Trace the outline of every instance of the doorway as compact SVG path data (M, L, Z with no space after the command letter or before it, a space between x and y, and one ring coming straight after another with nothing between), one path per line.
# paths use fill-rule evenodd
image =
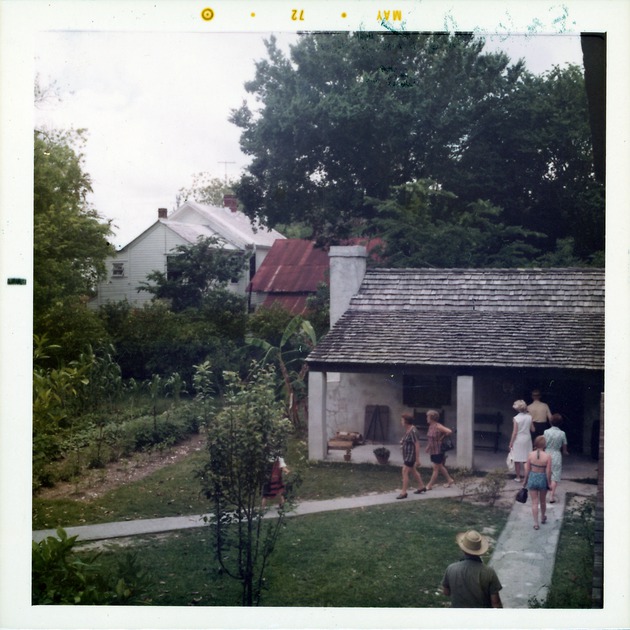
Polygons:
M584 404L584 384L581 380L567 379L552 379L544 382L528 380L529 389L540 388L542 401L548 404L552 413L560 413L563 417L563 422L560 428L566 433L569 452L582 453L584 449L584 441L583 434L585 409Z

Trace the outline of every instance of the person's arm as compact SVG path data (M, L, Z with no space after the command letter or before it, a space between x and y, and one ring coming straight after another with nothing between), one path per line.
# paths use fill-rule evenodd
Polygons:
M551 420L552 414L548 405L546 405L547 409L546 408L547 416L547 421L550 422L551 422Z
M523 487L526 487L527 482L529 473L530 471L530 464L529 455L525 463L525 471L524 476Z
M550 489L551 485L551 457L549 456L547 460L546 467L547 484Z
M490 595L491 605L494 608L503 608L502 601L501 601L499 593L497 592L498 593L493 593Z
M515 420L513 420L513 431L510 439L509 446L510 450L512 449L516 436L518 429L518 428L517 424Z
M449 580L448 573L449 573L448 568L447 569L443 577L442 584L442 594L448 597L452 594L451 593Z

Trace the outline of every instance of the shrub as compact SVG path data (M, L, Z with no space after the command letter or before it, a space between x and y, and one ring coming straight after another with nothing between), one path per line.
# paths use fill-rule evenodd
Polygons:
M506 483L505 472L503 469L495 469L489 472L481 482L477 491L477 495L479 499L486 502L491 506L493 506L500 495Z
M467 467L456 470L453 475L456 487L461 490L460 501L463 501L468 492L468 490L476 484L477 479L473 470Z
M118 561L117 567L113 570L103 571L96 562L101 554L75 553L76 536L68 537L64 529L57 528L57 538L50 536L38 543L32 542L32 605L59 604L92 605L97 604L132 604L147 603L145 594L151 583L148 573L141 568L135 556L129 553Z

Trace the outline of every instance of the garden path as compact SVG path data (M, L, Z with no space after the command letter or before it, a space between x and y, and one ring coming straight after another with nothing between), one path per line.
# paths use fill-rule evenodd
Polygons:
M496 543L489 564L495 568L504 587L501 594L505 608L528 608L528 601L534 597L544 602L551 579L558 540L565 507L565 497L567 492L588 496L596 495L597 486L571 481L563 482L557 494L557 503L548 506L548 522L538 530L534 530L529 501L525 506L515 502L505 527ZM119 544L127 537L160 533L205 526L204 514L184 516L146 519L65 528L69 536L76 535L81 542L117 539ZM289 515L298 516L320 512L372 506L395 502L396 493L374 493L366 495L316 501L306 501L299 503ZM459 489L436 486L429 492L418 495L410 494L407 501L420 501L459 496ZM37 542L47 537L57 535L54 530L33 531L32 538ZM505 500L511 500L516 490L516 486L505 491L509 493ZM275 509L271 508L266 517L275 517Z

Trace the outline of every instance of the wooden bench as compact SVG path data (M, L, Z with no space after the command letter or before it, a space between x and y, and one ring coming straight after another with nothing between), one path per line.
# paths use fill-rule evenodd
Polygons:
M503 415L499 412L493 413L476 413L474 416L474 447L476 448L493 450L496 453L499 447L499 442L501 435L501 426L503 422Z
M476 413L474 416L474 447L481 449L490 449L497 453L501 434L501 426L503 422L503 415L499 412L494 413ZM428 426L426 422L425 412L419 412L416 410L414 414L414 424L420 436L420 441L425 442L427 441ZM457 431L456 427L448 427L453 429L455 439Z
M329 440L327 444L329 450L346 450L354 448L354 446L364 443L364 438L359 432L337 431L335 437Z

